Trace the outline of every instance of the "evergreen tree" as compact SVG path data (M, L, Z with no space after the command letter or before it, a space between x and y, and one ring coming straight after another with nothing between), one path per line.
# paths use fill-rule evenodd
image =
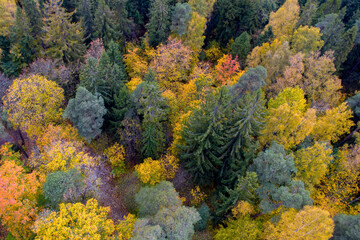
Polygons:
M79 23L74 23L71 21L73 13L66 13L64 8L60 6L62 5L62 0L50 0L45 3L45 7L44 12L45 18L44 20L45 24L43 28L44 34L43 39L45 46L45 56L62 61L66 62L73 62L83 57L85 51L85 47L83 43L83 31Z
M168 0L152 0L150 10L150 17L148 25L147 23L147 28L149 39L149 44L154 47L167 40L169 34L170 26L170 10L168 2Z
M347 56L353 47L358 29L355 25L351 29L346 30L345 26L341 19L340 15L336 14L328 14L322 18L320 22L316 24L316 27L320 27L322 35L322 39L324 40L324 44L321 50L323 54L327 51L332 50L336 52L334 54L335 60L334 62L337 69L339 69L341 64L347 60Z
M217 202L215 202L214 208L215 222L217 223L224 219L231 209L240 201L246 201L252 203L254 203L257 197L256 191L259 187L258 179L256 173L252 172L247 172L245 177L239 177L235 186L232 188L225 187L224 191L219 192L219 196Z
M181 133L184 143L183 145L177 145L180 150L179 157L183 162L186 169L193 175L193 179L196 184L204 185L209 184L215 180L219 172L219 168L222 164L220 157L221 150L220 148L223 143L223 137L220 135L223 130L222 120L224 116L225 109L229 101L229 97L228 90L224 87L219 89L215 95L209 94L206 99L199 109L194 110L188 121L185 124Z
M265 103L261 91L256 91L258 92L248 94L243 98L238 101L232 109L232 113L231 117L229 116L225 122L226 129L223 134L225 143L222 147L222 153L221 158L223 162L219 178L223 184L232 187L238 176L243 176L250 162L255 156L255 152L258 147L255 140L257 136L259 136L264 121L265 107Z
M43 24L42 19L42 15L35 1L33 0L22 0L21 2L23 6L24 12L25 10L26 15L30 22L30 25L31 35L33 38L37 38L41 36Z
M175 10L174 8L172 16L171 29L172 31L177 33L180 37L187 32L186 31L189 22L191 18L191 6L187 3L177 3L175 6Z
M90 42L94 37L94 31L95 33L94 25L94 21L96 8L97 4L96 0L80 0L78 3L78 8L77 6L78 12L77 12L82 22L82 26L85 31L85 35L87 42Z
M240 62L240 66L243 68L245 67L246 59L249 52L251 48L250 40L250 36L246 33L248 32L243 32L241 35L236 38L234 42L231 46L231 55L234 57L238 56Z
M70 100L67 107L63 113L63 117L70 119L81 135L83 137L89 142L101 133L101 129L104 120L103 117L105 115L106 111L103 98L100 96L94 95L83 87L78 87L75 98Z
M105 0L99 0L97 8L95 13L94 24L94 37L99 38L103 40L105 46L107 47L110 41L114 40L115 41L119 38L118 33L116 30L116 25L114 21L114 13L110 10L109 6L105 3Z
M292 179L297 171L292 155L288 155L286 154L283 146L274 142L268 149L263 152L259 153L257 157L247 171L255 171L258 177L261 187L256 190L261 200L260 205L261 210L266 213L270 213L277 208L281 206L289 208L301 209L304 205L312 205L312 200L309 191L305 190L304 183L301 181L296 181Z
M110 120L112 132L116 131L118 128L122 126L122 122L124 119L127 112L133 107L130 93L126 85L124 85L119 91L117 94L114 94L114 107L111 108L110 116Z
M338 240L346 240L344 239L353 240L358 239L360 232L360 216L359 214L355 215L351 215L339 214L334 217L335 229L334 228L333 238L331 239Z

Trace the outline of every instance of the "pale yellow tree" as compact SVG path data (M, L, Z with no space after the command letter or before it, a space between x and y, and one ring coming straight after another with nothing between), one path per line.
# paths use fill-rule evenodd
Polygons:
M279 222L275 224L270 224L266 230L266 239L271 240L278 240L282 239L291 240L326 240L331 239L334 228L334 223L328 212L317 207L311 206L305 206L303 210L296 212L293 208L283 213Z
M268 106L268 113L265 120L265 126L262 132L262 134L259 140L262 145L269 145L273 140L283 145L285 149L289 149L299 144L311 133L316 121L316 110L307 108L303 90L297 87L295 88L286 88L274 99L270 99Z
M15 20L16 9L16 5L14 0L0 0L0 35L1 35L5 36L9 34L11 26L14 24Z
M321 38L322 34L320 33L320 29L316 27L302 26L301 26L297 29L296 29L292 37L292 41L291 47L292 49L295 53L302 52L307 55L311 52L316 52L320 50L324 44L324 42Z
M272 30L276 38L285 40L289 39L292 35L296 25L299 19L300 7L298 1L299 0L286 0L284 4L275 12L271 12L268 25L264 28L267 29L270 25L272 28Z

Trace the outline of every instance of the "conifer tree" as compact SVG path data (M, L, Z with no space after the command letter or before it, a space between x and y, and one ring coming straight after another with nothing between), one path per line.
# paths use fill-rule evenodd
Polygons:
M226 129L223 134L225 143L222 147L222 153L221 158L223 162L219 178L223 184L232 187L238 176L243 176L249 163L255 156L255 152L257 148L257 143L255 139L258 136L263 125L265 112L265 103L261 91L258 91L254 93L249 93L243 98L236 102L234 107L231 112L233 113L231 117L229 116L227 121L225 121Z
M219 172L219 168L222 163L220 157L221 150L220 148L223 143L223 137L220 135L223 130L222 120L224 116L226 106L230 100L229 97L228 91L224 86L217 91L216 95L209 94L206 99L199 109L194 110L188 121L183 128L182 137L184 141L184 145L177 146L180 150L179 157L183 162L186 169L193 175L195 184L203 185L210 184L217 176Z
M184 34L186 33L187 27L188 24L191 18L191 6L187 3L177 3L174 10L172 15L171 28L172 31L177 33L180 37Z
M45 56L62 61L66 63L75 61L83 57L85 51L85 47L83 43L83 31L79 23L75 23L71 21L72 19L73 13L67 13L63 7L61 7L62 3L62 0L50 0L45 3L45 7L44 12L45 18L44 20L45 24L43 27L44 35L42 39L45 45Z
M238 56L240 62L240 66L243 68L245 67L244 64L245 66L247 56L251 48L250 40L250 36L246 33L248 32L243 32L241 35L236 38L234 42L231 46L231 55L234 57Z
M101 133L101 129L104 120L103 117L106 113L106 109L104 105L104 101L102 97L97 95L94 95L83 87L79 87L76 93L76 97L70 100L67 107L63 113L63 117L71 120L76 128L78 129L81 136L85 138L89 142Z
M114 13L110 10L109 6L105 3L105 0L99 0L97 8L94 17L94 37L99 38L103 40L105 46L109 46L108 45L111 40L115 41L119 38L118 33L116 30L116 25L114 21Z
M149 22L147 26L147 29L149 37L149 44L154 47L165 41L168 37L170 29L170 12L168 0L152 0L151 2L150 13L150 17Z

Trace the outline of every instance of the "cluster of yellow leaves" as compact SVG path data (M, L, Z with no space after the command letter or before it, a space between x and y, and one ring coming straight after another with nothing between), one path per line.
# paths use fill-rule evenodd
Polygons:
M9 34L11 26L14 24L16 12L16 5L14 0L0 0L0 35L7 36L5 35Z
M292 46L291 44L292 49L295 53L302 52L307 55L311 52L316 52L320 50L324 44L324 41L321 39L322 33L320 33L320 29L316 27L302 26L301 26L297 29L296 29L292 37Z
M16 79L10 87L7 94L3 99L4 109L8 115L8 119L16 129L19 127L24 129L29 136L39 136L47 125L52 122L57 122L61 120L62 111L60 108L64 99L63 89L54 82L50 81L43 77L38 75L37 75L24 79Z
M354 125L353 121L351 120L352 116L352 111L348 107L347 103L345 102L340 105L331 109L325 111L325 113L321 116L319 116L316 124L313 129L312 134L315 140L320 141L330 141L334 142L338 141L341 135L345 134L350 132L350 128Z
M121 146L117 143L114 144L114 145L106 149L105 148L104 154L108 159L111 165L112 169L112 174L116 177L125 172L125 151L123 146Z
M39 149L39 152L34 152L30 159L33 166L37 167L41 172L48 173L61 170L68 170L74 168L78 168L82 165L86 165L88 166L95 163L94 159L88 154L84 152L84 145L76 129L69 125L59 125L57 126L49 125L42 135L42 136L37 139L37 145Z
M144 162L136 166L135 165L135 170L141 182L147 184L154 185L160 182L165 180L174 178L176 172L178 168L179 162L177 158L172 155L167 154L159 160L154 160L150 158L145 159Z
M276 12L272 12L270 15L269 22L267 26L264 28L267 29L270 25L271 27L275 37L279 39L283 39L285 40L291 37L295 28L296 25L299 19L300 7L298 1L299 0L286 0L286 1Z
M81 203L69 204L60 204L60 210L57 212L53 212L46 216L39 218L35 223L33 229L37 235L35 239L48 240L54 239L55 240L60 240L71 239L76 240L89 239L94 240L111 239L115 239L115 226L112 220L108 218L108 213L111 208L98 206L98 202L94 199L89 199L85 205Z
M181 40L173 39L169 39L166 44L162 44L158 47L155 55L150 64L150 68L154 70L158 79L160 87L171 90L175 93L178 92L182 82L186 82L188 76L191 70L193 64L192 51L189 47L183 44Z
M328 147L325 143L316 142L313 146L306 148L301 149L295 152L295 164L298 171L296 177L303 181L307 187L311 190L313 186L319 184L321 180L324 177L328 170L328 166L333 159L332 153L332 149Z
M332 216L338 213L358 214L359 207L351 205L351 201L355 199L358 195L360 190L358 183L360 179L358 172L360 165L360 148L356 145L351 148L345 145L339 152L335 161L330 167L329 173L322 179L321 184L318 185L316 190L313 194L312 197L317 205L324 209L328 210Z
M131 238L133 230L134 230L136 217L132 214L129 214L123 218L125 219L121 221L116 225L116 230L118 234L118 240L128 240Z
M19 239L29 239L32 234L30 229L36 217L37 213L36 201L39 191L39 190L43 183L45 178L36 171L28 174L25 171L22 167L16 164L15 159L19 161L20 155L14 152L10 149L10 145L4 145L1 150L1 159L2 163L0 169L0 216L1 222L5 225L12 235Z
M191 189L190 193L191 195L191 199L190 204L193 206L199 206L204 200L207 196L204 192L201 191L199 186L195 186L195 188Z
M143 78L146 73L147 73L148 67L147 62L143 60L139 53L140 49L133 46L128 46L128 53L124 55L124 60L126 67L127 72L131 78L138 77Z
M207 59L208 59L213 62L217 62L223 55L222 50L221 52L220 46L218 42L215 42L215 43L211 45L209 49L204 50Z
M293 208L283 213L279 222L275 224L270 224L266 230L266 239L271 240L285 239L288 240L302 239L307 240L326 240L331 239L334 228L334 223L330 216L329 212L316 207L310 206L305 206L302 211L296 212Z
M255 213L255 210L253 205L245 201L239 201L237 205L231 210L233 215L235 218L239 218L247 216Z
M127 86L130 91L131 92L135 90L137 86L141 84L144 81L139 77L132 77L130 81L126 83Z
M274 99L269 99L268 110L268 114L266 117L266 124L264 129L260 138L260 143L263 145L269 144L273 141L277 141L278 143L283 145L285 149L289 149L301 143L312 131L316 122L316 110L312 109L307 110L306 101L302 89L297 87L295 88L287 88L283 91Z

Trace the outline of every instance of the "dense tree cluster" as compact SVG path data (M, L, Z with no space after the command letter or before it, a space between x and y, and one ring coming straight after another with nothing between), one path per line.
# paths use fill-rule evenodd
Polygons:
M359 239L360 224L360 4L357 0L68 0L0 0L0 239L59 239L180 240L203 239Z

